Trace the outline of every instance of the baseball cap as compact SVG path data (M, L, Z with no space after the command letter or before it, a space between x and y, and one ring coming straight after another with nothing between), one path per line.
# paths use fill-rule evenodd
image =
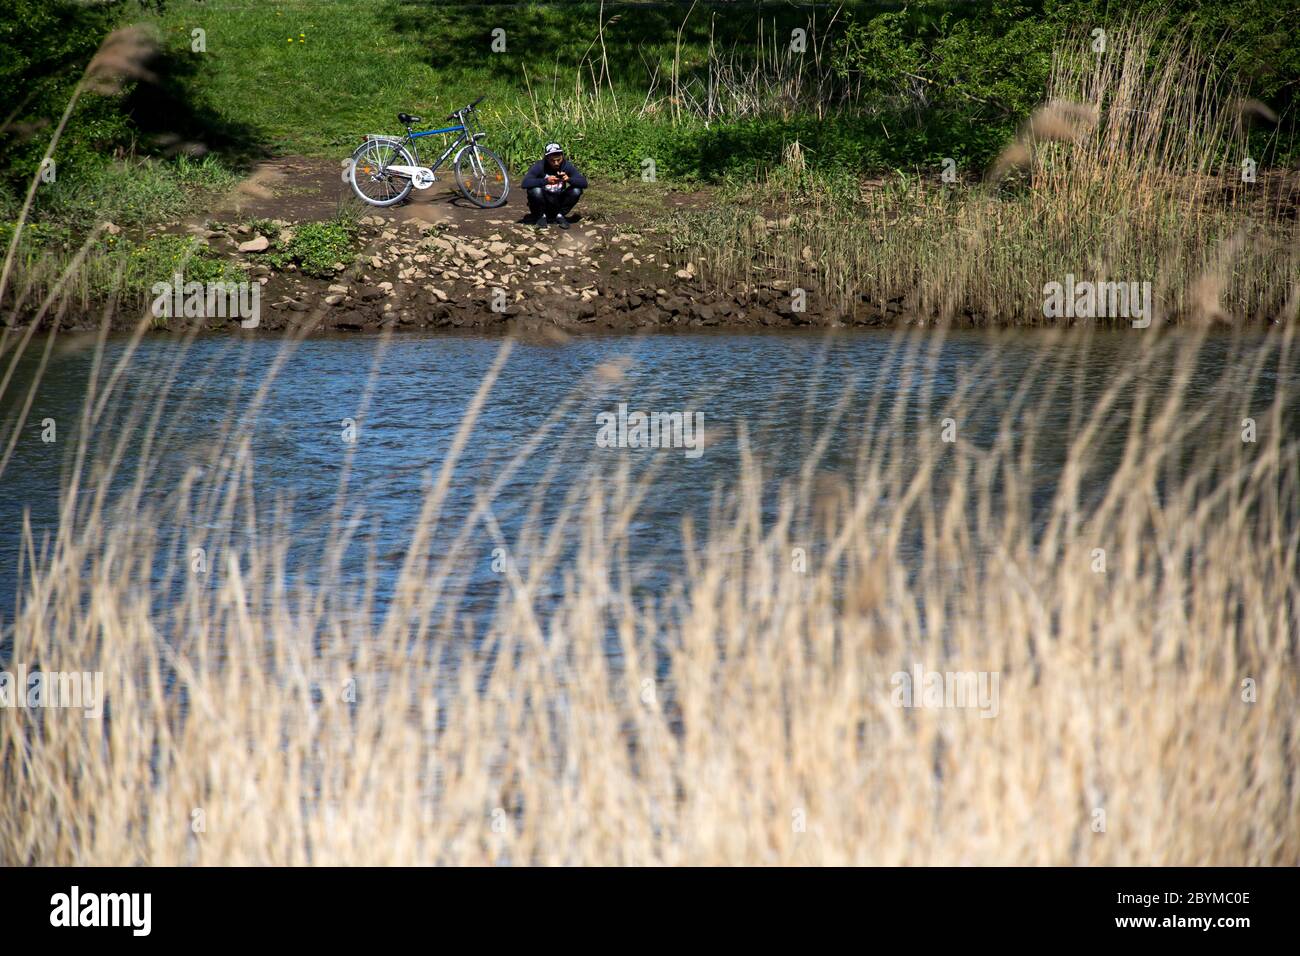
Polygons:
M549 156L553 154L564 152L563 148L557 143L551 142L545 147L544 156Z

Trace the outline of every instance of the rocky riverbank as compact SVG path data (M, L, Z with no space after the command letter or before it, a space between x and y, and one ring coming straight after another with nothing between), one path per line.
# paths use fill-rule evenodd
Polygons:
M812 295L801 312L780 281L769 287L723 290L708 287L691 262L680 268L645 234L615 223L577 222L570 230L546 229L492 216L490 210L470 229L457 222L365 216L357 223L357 248L350 264L339 262L332 276L308 276L292 264L278 270L265 261L290 240L299 224L281 220L269 221L278 234L274 239L236 222L205 230L200 238L215 253L228 257L262 285L259 330L276 332L305 325L321 330L359 331L385 328L536 328L551 326L570 331L726 326L799 326L835 324L839 318L818 312ZM240 328L237 318L206 322L209 329Z

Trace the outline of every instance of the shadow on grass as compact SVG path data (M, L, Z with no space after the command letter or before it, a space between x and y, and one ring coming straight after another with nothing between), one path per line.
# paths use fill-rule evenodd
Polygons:
M534 83L547 81L555 74L566 81L590 59L600 71L602 4L595 2L432 4L425 2L399 2L389 8L388 27L395 33L411 37L427 51L426 62L438 71L480 75L485 71L495 79L522 84L524 68ZM676 1L650 4L606 2L603 6L605 55L612 83L645 90L658 66L661 82L668 74L681 28L682 81L704 74L710 35L718 51L756 47L761 21L768 36L788 36L795 27L807 27L815 7L819 23L829 19L831 10L820 5L712 5ZM506 56L492 52L493 30L505 30Z
M271 157L272 151L253 126L231 120L191 99L191 91L198 87L199 58L160 49L146 66L157 78L157 82L137 84L124 101L123 110L132 120L149 152L162 155L210 152L220 158L225 165L237 171L247 171L255 162Z
M396 2L385 9L388 29L416 43L430 67L453 81L466 78L533 92L545 103L553 88L570 95L579 76L588 91L599 81L637 107L653 83L659 98L668 98L674 61L678 59L677 82L698 91L710 88L709 45L725 58L735 54L741 62L759 55L760 37L767 54L782 46L795 28L808 28L829 51L848 14L867 18L890 5L875 2L751 4L712 4L679 0L651 3L583 2L424 3ZM573 144L574 152L595 171L637 174L648 156L669 176L713 183L732 175L751 175L782 163L788 147L798 140L807 159L818 167L856 170L925 167L952 155L963 167L981 165L997 152L1014 131L1014 123L972 122L970 117L936 109L919 119L909 107L872 103L832 110L820 118L805 108L673 122L666 113L642 115L637 108L571 123L554 114L545 119L547 130L505 129L494 131L494 144L515 165L531 161L548 137ZM505 52L492 53L493 31L504 30Z

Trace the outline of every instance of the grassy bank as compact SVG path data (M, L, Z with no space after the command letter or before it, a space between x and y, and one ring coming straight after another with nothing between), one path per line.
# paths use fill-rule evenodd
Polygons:
M803 288L846 315L889 307L904 315L992 324L1038 324L1055 320L1044 317L1044 285L1071 275L1095 281L1149 282L1164 318L1295 320L1300 269L1300 235L1296 228L1300 175L1264 172L1245 183L1241 172L1255 109L1226 78L1212 79L1211 66L1184 42L1157 47L1142 23L1110 34L1125 56L1099 60L1089 54L1081 34L1060 43L1048 87L1048 104L1035 112L984 177L956 176L948 184L937 169L927 175L878 179L864 186L856 177L816 170L798 149L788 151L784 165L755 184L733 184L731 202L674 216L669 226L679 261L690 261L717 283Z
M386 1L359 6L335 0L252 5L174 3L156 20L179 98L211 125L274 151L333 156L346 154L364 131L394 131L396 111L405 110L435 122L453 108L486 94L484 111L493 144L515 167L535 159L540 143L557 138L602 178L638 178L648 157L664 179L714 181L729 174L748 176L781 163L787 145L798 140L819 169L918 169L951 157L967 168L990 162L1044 95L1055 48L1066 31L1083 32L1083 49L1092 41L1084 24L1121 25L1127 12L1097 2L966 3L924 0L899 11L897 4L850 0L840 3L565 2L475 3ZM1243 25L1226 19L1194 42L1206 56L1214 50L1218 70L1246 77L1280 103L1289 84L1257 76L1287 72L1296 56L1290 45L1252 50L1258 62L1244 60ZM1153 32L1178 32L1199 17L1165 21L1151 3L1140 14ZM1255 150L1266 163L1279 154L1279 143ZM194 29L204 30L205 53L192 52Z
M707 534L683 527L681 563L639 557L635 534L647 471L632 479L622 452L587 459L589 439L549 465L582 470L555 517L498 544L527 559L528 576L507 572L489 622L466 616L461 589L476 527L496 528L492 510L532 443L492 474L472 515L450 518L442 508L450 482L473 480L456 465L482 404L494 401L494 366L427 490L390 602L373 616L374 578L343 575L341 558L352 532L342 489L336 524L323 528L309 586L285 564L285 530L253 508L265 494L244 452L258 405L232 410L224 439L194 452L189 480L161 495L130 480L114 504L89 490L106 487L117 461L70 453L64 518L49 541L27 537L16 620L4 624L14 663L104 674L107 716L88 720L77 709L14 709L0 724L0 863L21 864L885 864L1294 865L1300 861L1296 617L1300 602L1300 457L1284 391L1261 403L1259 385L1296 366L1293 334L1227 361L1209 394L1187 388L1201 336L1138 339L1132 359L1103 383L1078 380L1087 338L1061 338L1028 373L1009 379L996 358L963 372L944 399L919 380L935 338L898 342L846 467L831 473L812 444L800 479L775 489L743 446ZM131 367L130 354L97 374L83 430L141 450L141 476L154 456L175 454L174 417L113 401L124 380L154 375L162 403L175 369ZM900 706L898 674L916 669L998 676L998 701L967 707ZM966 441L961 423L994 413L1002 424L991 446ZM575 398L617 395L618 368L597 369ZM1028 450L1046 442L1065 451L1060 470L1035 470ZM568 401L557 406L546 430L592 427ZM650 571L671 578L648 594L635 581ZM1244 416L1259 422L1258 441L1242 441ZM957 422L956 442L941 439L945 419ZM194 548L209 555L206 571L195 573Z
M195 218L256 159L273 153L342 158L366 131L394 131L399 108L433 121L482 94L489 142L518 172L548 139L562 141L606 194L637 186L710 191L691 213L648 217L639 226L683 267L719 286L809 291L823 314L856 320L907 318L1019 324L1043 321L1042 287L1069 275L1096 281L1150 282L1164 316L1273 319L1293 314L1297 251L1293 118L1251 97L1253 91L1286 105L1295 51L1285 41L1187 0L1188 24L1149 12L1135 20L1100 3L993 4L978 17L965 5L923 1L903 12L871 3L824 6L673 3L352 4L325 0L274 4L172 3L153 13L123 7L146 26L140 52L106 98L87 90L72 117L98 116L114 96L134 132L123 142L119 122L67 127L58 178L37 187L29 217L44 229L14 244L15 280L4 291L27 302L47 294L76 256L75 306L112 297L123 249L186 212ZM0 213L16 221L25 197L11 182ZM1108 53L1093 50L1095 17L1107 24ZM105 221L129 230L109 242L93 233ZM20 145L29 165L43 133ZM1242 179L1246 160L1258 166L1252 182ZM95 167L93 147L113 152Z
M879 162L887 136L879 124L864 132L853 89L832 74L832 46L849 11L878 12L878 3L836 6L670 3L358 4L322 1L258 5L175 5L159 22L163 46L173 50L187 48L193 28L205 29L209 53L200 55L189 95L197 107L277 151L344 156L365 132L397 131L395 113L402 109L436 123L451 110L485 94L483 113L492 146L517 169L536 158L540 144L558 138L588 168L606 178L638 178L645 158L653 158L664 180L708 179L778 161L785 144L800 136L823 143L842 161L864 166ZM789 37L796 27L808 32L806 53L791 53Z

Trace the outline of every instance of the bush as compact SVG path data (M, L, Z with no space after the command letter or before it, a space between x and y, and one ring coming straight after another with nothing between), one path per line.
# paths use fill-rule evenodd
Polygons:
M334 264L340 262L347 264L353 257L351 247L355 237L355 228L348 222L341 219L327 222L309 223L298 228L288 246L288 252L304 274L317 277L328 277L334 274Z
M229 188L236 178L211 156L196 161L183 156L173 160L146 159L110 162L82 170L79 175L64 175L62 171L54 183L39 187L41 217L84 229L98 222L110 221L120 225L136 225L162 222L182 216L192 208L197 194Z
M335 275L337 263L349 264L355 257L352 247L356 237L356 225L349 220L340 218L331 221L308 223L296 227L289 240L279 249L270 250L252 258L280 270L292 263L305 275L320 278L327 278ZM279 226L266 220L254 220L249 224L253 230L274 241L282 234Z
M0 135L0 175L12 191L18 185L25 191L83 72L105 35L113 29L124 0L114 0L93 6L60 0L7 0L0 8L0 103L4 103L6 115L13 109L12 125ZM129 125L118 109L116 98L87 94L79 104L60 141L58 162L67 172L97 163L98 152L129 141Z
M127 257L124 277L126 289L135 291L146 290L156 282L170 281L179 271L186 281L212 282L221 281L241 281L244 277L241 271L189 236L164 234L150 237L132 249Z
M916 0L900 10L869 14L852 8L833 57L835 71L881 105L881 120L889 126L889 146L883 153L892 165L932 165L949 156L964 166L982 166L1014 135L1018 126L1044 98L1054 44L1065 34L1087 24L1111 25L1123 17L1137 18L1168 41L1186 33L1196 47L1213 53L1214 64L1240 80L1247 95L1267 102L1294 130L1293 98L1300 67L1300 45L1266 0L1246 0L1228 5L1214 0L1130 0L1122 5L1100 0L994 0L988 5L961 4L948 0ZM1272 153L1285 138L1268 136L1256 155L1282 159Z
M122 23L125 13L162 9L162 0L100 0L93 4L68 0L7 0L0 8L0 95L7 124L0 131L0 217L15 217L81 78L105 36ZM36 216L44 215L51 204L66 214L72 206L70 195L88 196L113 184L105 172L113 157L134 151L138 132L126 106L134 85L127 83L119 94L103 95L86 90L78 99L54 151L56 182L41 185L36 194ZM140 221L149 221L150 213L142 208ZM129 201L123 217L132 218ZM135 183L134 178L123 186L129 190Z

